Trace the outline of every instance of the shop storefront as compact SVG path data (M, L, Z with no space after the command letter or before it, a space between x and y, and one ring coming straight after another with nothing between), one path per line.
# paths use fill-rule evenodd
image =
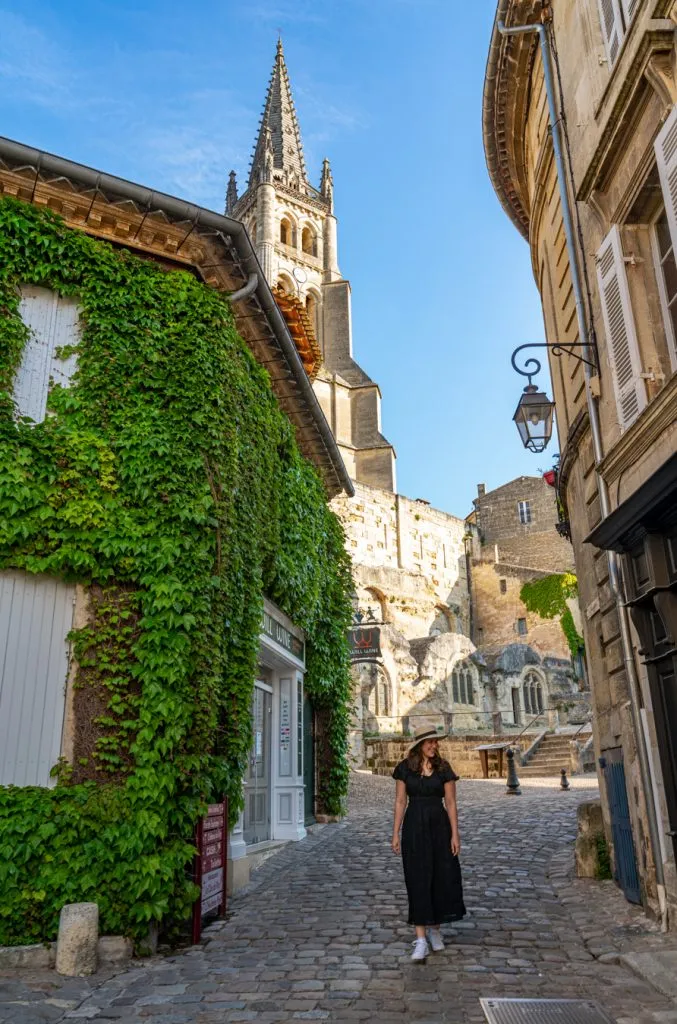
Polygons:
M304 784L304 697L305 647L304 634L271 602L266 599L260 640L259 662L252 703L252 721L253 741L244 782L244 809L229 838L230 886L235 890L247 883L253 858L278 842L301 839L306 835L305 824L310 794L304 794L308 785L312 786L312 778ZM311 764L312 750L306 754Z

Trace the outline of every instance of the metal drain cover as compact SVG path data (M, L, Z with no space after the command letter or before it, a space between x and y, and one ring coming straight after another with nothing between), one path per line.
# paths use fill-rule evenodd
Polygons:
M481 998L480 1002L489 1024L615 1024L612 1020L597 1003L591 1001L567 999L559 1000L537 999L493 999Z

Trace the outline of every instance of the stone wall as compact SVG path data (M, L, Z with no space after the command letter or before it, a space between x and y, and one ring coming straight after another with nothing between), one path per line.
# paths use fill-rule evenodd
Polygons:
M487 493L481 484L478 488L478 496L474 501L477 525L484 558L551 572L571 571L574 562L571 544L557 533L555 526L558 520L555 491L542 477L526 477L522 476ZM519 502L528 502L530 523L520 522Z
M439 745L441 757L449 761L456 773L463 778L483 778L479 752L474 748L481 744L505 742L505 735L493 736L486 733L468 734L442 738ZM376 740L368 739L365 743L365 763L375 774L389 775L397 764L404 758L411 744L410 740ZM520 738L513 741L513 747L526 751L536 736L526 734ZM498 778L496 754L489 753L489 777Z
M520 597L520 592L523 584L541 575L510 565L488 562L475 562L472 567L472 593L474 612L475 640L481 649L511 644L522 641L542 654L569 660L571 655L558 618L546 619L527 610Z
M463 520L430 507L427 503L361 484L356 484L356 496L351 499L340 495L331 505L343 522L349 552L355 565L357 586L373 588L372 600L382 609L383 621L393 624L409 638L423 637L435 632L467 632L469 624L469 594L464 542L465 524Z

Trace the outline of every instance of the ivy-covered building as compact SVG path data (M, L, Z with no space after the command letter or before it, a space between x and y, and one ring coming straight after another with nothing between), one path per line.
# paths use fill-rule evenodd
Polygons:
M0 818L0 944L53 938L62 904L86 899L99 902L103 930L143 937L152 921L181 921L196 894L189 878L194 827L208 801L230 797L232 881L238 886L247 877L248 851L263 840L301 838L308 816L339 813L347 780L346 745L349 687L346 632L350 619L350 571L341 528L327 500L353 487L312 386L316 346L305 315L288 304L283 315L266 281L244 227L232 219L17 143L0 139Z

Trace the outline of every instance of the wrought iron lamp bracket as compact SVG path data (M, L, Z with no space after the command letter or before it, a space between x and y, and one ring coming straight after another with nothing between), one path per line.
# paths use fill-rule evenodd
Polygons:
M596 346L585 345L581 342L561 343L527 343L516 348L512 354L511 363L517 373L528 378L529 383L531 387L533 377L540 373L542 366L540 359L533 357L524 360L523 368L519 367L516 360L519 354L526 349L545 348L551 351L554 356L559 357L566 354L598 371L598 358ZM571 349L587 349L591 349L593 356L592 360L587 358Z

